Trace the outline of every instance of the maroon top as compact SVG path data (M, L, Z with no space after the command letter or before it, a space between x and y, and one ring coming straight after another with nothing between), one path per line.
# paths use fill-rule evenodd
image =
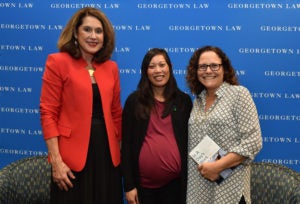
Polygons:
M149 123L144 142L142 146L139 158L140 182L142 187L149 188L157 188L161 187L165 185L174 179L179 177L181 169L181 161L179 152L174 134L172 122L170 114L165 118L161 118L162 113L164 108L164 103L156 101L156 105L151 114Z

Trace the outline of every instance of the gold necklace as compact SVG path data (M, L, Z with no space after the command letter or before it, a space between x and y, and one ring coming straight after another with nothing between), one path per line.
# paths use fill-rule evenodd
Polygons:
M90 77L94 77L94 73L95 69L90 65L89 65L85 68L88 70Z
M90 77L94 77L94 71L96 70L92 69L88 69L88 70Z

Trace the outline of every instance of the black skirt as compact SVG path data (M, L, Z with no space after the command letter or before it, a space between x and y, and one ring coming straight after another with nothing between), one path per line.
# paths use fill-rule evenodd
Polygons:
M73 172L76 178L72 181L74 186L73 188L68 191L61 191L56 184L52 182L51 185L51 204L61 204L65 203L76 204L119 204L123 203L122 186L122 182L120 170L120 167L114 167L111 159L105 125L103 121L93 119L91 131L91 135L86 165L81 172Z

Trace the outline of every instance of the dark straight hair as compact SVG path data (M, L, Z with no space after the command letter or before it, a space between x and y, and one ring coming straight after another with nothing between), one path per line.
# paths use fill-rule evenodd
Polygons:
M165 108L162 117L166 117L171 112L173 104L174 99L177 93L178 89L177 83L173 73L172 64L169 56L164 49L156 48L151 48L145 55L142 62L141 67L141 77L137 89L138 97L138 101L137 105L136 112L137 117L145 119L149 117L153 108L155 104L154 94L153 92L152 85L148 77L147 72L149 65L151 61L154 56L161 55L164 57L169 68L170 76L169 80L166 85L163 93L165 100Z

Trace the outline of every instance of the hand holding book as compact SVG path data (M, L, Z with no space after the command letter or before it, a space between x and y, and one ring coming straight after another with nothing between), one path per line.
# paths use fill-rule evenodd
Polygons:
M201 164L204 162L209 162L214 161L220 159L228 153L218 146L209 136L205 136L194 149L191 150L189 154L197 164ZM234 168L224 169L220 174L220 178L215 181L219 184L225 179L232 173Z

